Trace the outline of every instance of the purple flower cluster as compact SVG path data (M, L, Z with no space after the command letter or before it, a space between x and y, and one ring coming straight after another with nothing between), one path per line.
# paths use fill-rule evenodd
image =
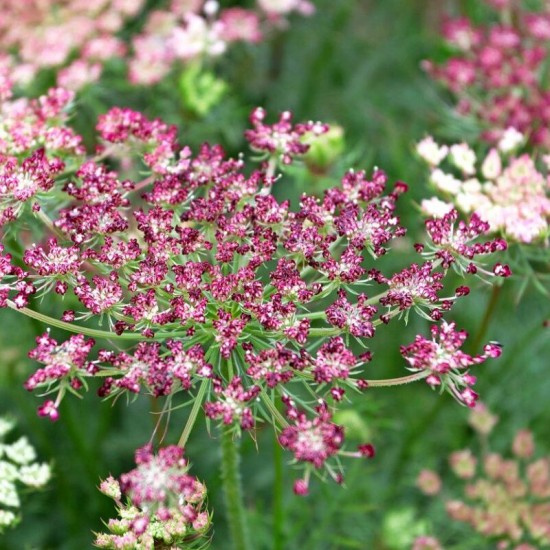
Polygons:
M468 355L460 349L467 338L467 333L462 330L457 331L455 323L448 323L444 321L441 325L432 327L432 341L419 335L412 344L401 347L401 353L410 365L410 370L417 371L424 371L428 374L425 380L430 386L435 387L443 385L458 401L471 407L475 406L478 395L471 387L477 379L469 373L468 368L481 363L488 358L498 358L501 354L501 347L495 343L490 343L485 346L483 354L475 356Z
M290 113L283 113L277 123L268 126L263 110L257 108L252 115L253 127L246 135L252 148L264 155L260 168L249 167L243 157L231 160L219 146L203 145L196 154L178 144L176 128L129 109L115 108L100 117L97 128L102 143L94 157L84 158L79 148L72 156L41 141L27 144L16 161L9 162L40 179L39 192L21 195L18 187L6 187L7 199L17 206L32 197L35 206L24 213L27 221L43 223L49 238L27 248L22 267L15 267L9 254L0 258L2 305L34 316L32 294L53 290L74 304L59 320L40 314L41 320L78 334L60 345L46 333L30 356L46 365L28 379L27 389L46 389L57 394L40 408L40 414L56 420L59 403L67 391L78 392L87 377L101 377L100 397L145 394L169 400L175 395L195 404L191 426L201 405L207 417L238 431L254 431L260 418L272 422L283 446L308 468L335 470L336 456L372 456L373 448L367 443L352 453L344 450L344 429L331 420L340 403L359 391L388 381L366 381L366 365L373 359L368 342L377 336L379 327L413 311L439 322L458 298L468 295L465 285L447 296L441 297L449 267L466 264L461 274L495 275L474 265L477 255L487 256L506 247L504 241L480 242L488 226L474 216L469 222L457 222L456 213L427 223L430 260L385 274L374 265L405 232L396 211L399 198L408 188L401 181L388 189L386 174L377 168L372 175L352 169L321 196L303 194L296 208L272 195L270 188L289 184L276 171L304 155L312 142L329 129L322 123L293 124ZM466 403L473 402L472 378L460 371L494 353L472 358L459 351L465 336L443 320L437 344L418 336L415 345L405 348L404 355L417 375L434 385L436 380ZM133 477L128 475L126 487L141 506L146 500ZM108 343L91 359L93 342L85 336L123 345L114 352ZM9 217L3 224L16 227L21 221ZM143 468L156 464L148 452ZM286 402L286 416L277 407L281 398ZM49 104L51 94L34 104ZM505 275L506 266L499 266L495 274ZM49 202L43 195L61 198Z
M48 417L52 420L56 420L59 414L57 409L61 398L66 390L79 391L85 384L84 377L95 374L96 369L92 363L87 360L88 355L95 343L92 339L86 340L82 334L71 336L70 339L60 344L46 333L36 339L38 346L29 352L29 357L46 366L35 371L25 382L25 388L30 391L40 388L48 389L52 386L58 390L58 397L56 401L47 400L39 409L39 415Z

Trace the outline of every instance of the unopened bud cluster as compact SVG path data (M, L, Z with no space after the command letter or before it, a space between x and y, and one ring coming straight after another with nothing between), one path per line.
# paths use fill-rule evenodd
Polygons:
M148 445L136 451L136 468L120 477L120 482L110 476L100 484L100 491L114 500L117 505L119 518L108 520L107 526L110 532L97 534L95 542L96 547L117 550L131 550L135 549L152 550L159 547L180 548L192 548L194 543L203 543L210 526L210 517L204 509L204 502L206 498L206 489L202 483L188 473L189 465L184 456L184 451L181 447L171 446L162 448L154 455L151 446Z

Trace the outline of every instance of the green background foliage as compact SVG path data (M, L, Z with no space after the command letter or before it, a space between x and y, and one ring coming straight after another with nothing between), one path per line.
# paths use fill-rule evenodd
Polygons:
M245 149L242 135L251 107L262 104L273 117L281 110L293 110L297 120L318 119L343 126L347 151L329 172L313 176L302 171L279 182L276 193L295 202L303 190L323 190L349 166L371 169L374 164L387 170L391 181L400 179L410 184L410 196L403 197L399 212L412 231L408 238L412 243L420 223L413 202L427 194L425 170L413 155L414 142L430 131L461 137L476 129L452 118L447 97L423 74L419 64L425 57L440 58L445 55L436 35L437 23L444 9L477 11L476 2L448 2L417 0L317 0L317 13L311 18L293 17L289 28L258 46L236 46L212 71L227 84L210 111L184 104L182 98L196 97L192 75L175 74L152 89L132 88L124 79L122 67L113 62L102 81L81 93L74 124L92 147L94 119L112 105L129 106L182 126L181 141L195 148L204 140L221 143L233 154ZM420 468L437 468L452 489L446 455L473 443L473 434L466 422L468 411L446 395L440 397L423 383L412 386L370 390L339 416L351 441L372 440L378 449L375 461L351 461L344 486L314 482L306 500L292 496L293 469L287 464L290 456L277 449L270 433L259 430L257 444L246 436L242 445L245 496L255 550L287 549L318 550L354 549L395 550L409 548L414 535L433 532L448 548L489 548L488 543L471 538L462 528L448 524L441 503L427 501L413 485ZM45 491L27 497L22 524L0 539L0 549L77 550L91 547L92 535L113 512L110 501L95 489L101 478L131 469L134 449L148 440L155 421L148 398L140 398L128 408L124 402L100 403L91 390L84 400L67 399L62 403L60 420L55 425L36 416L37 398L23 390L22 383L35 367L25 354L45 326L10 311L0 312L0 414L8 411L17 417L19 430L28 434L42 459L51 460L55 477ZM504 357L480 367L478 387L483 399L501 419L492 439L496 450L506 450L514 432L524 426L534 430L541 453L549 453L550 427L547 397L550 393L548 330L541 325L550 315L548 299L530 289L517 301L518 284L508 283L502 291L485 338L504 343ZM219 442L215 431L195 430L186 448L193 465L193 473L208 484L210 508L214 510L214 550L228 548L219 470ZM376 341L368 377L387 378L406 374L398 345L410 342L418 330L426 332L428 325L415 321L406 327L398 322L384 330L385 339ZM456 309L451 317L471 333L471 353L490 297L490 289L479 286ZM184 420L175 413L165 441L176 441ZM37 93L48 87L50 75L45 74L36 87ZM414 260L402 254L400 268ZM283 501L283 517L274 503ZM58 308L46 299L43 308Z

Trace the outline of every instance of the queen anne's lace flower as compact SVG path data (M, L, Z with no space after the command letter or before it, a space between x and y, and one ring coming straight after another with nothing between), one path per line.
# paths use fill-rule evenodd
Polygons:
M481 241L489 225L474 214L468 222L457 221L456 211L426 224L431 243L422 251L427 259L386 275L373 264L391 250L392 242L406 233L396 212L397 202L408 186L399 181L390 189L384 171L347 170L340 182L319 196L303 194L296 208L272 195L272 187L286 184L276 171L304 158L312 141L329 130L325 123L294 123L288 111L270 125L262 108L252 111L252 128L245 134L253 150L261 155L261 166L249 168L244 157L229 159L220 146L204 144L196 153L178 143L177 128L127 108L114 108L99 117L97 128L100 143L95 158L82 158L79 151L60 150L43 143L22 143L18 157L33 159L25 169L39 179L40 189L21 195L10 188L13 202L30 201L34 204L20 213L45 226L51 238L26 248L21 268L9 254L0 255L0 305L34 316L32 297L36 293L74 294L82 306L50 319L52 325L77 333L62 343L44 333L29 356L42 364L26 381L26 389L48 394L37 413L56 421L63 397L86 390L89 377L101 378L98 394L106 399L143 393L166 400L167 411L174 399L192 402L190 427L202 406L206 417L232 432L255 431L260 421L270 421L305 472L294 489L304 495L312 472L326 471L338 482L343 481L339 457L372 457L375 449L367 442L352 452L346 450L343 427L331 420L340 403L356 392L388 382L365 379L367 366L374 359L369 346L384 325L415 312L438 323L469 289L465 284L443 297L444 278L452 266L465 276L475 272L486 278L507 274L507 266L498 263L492 272L479 266L478 255L486 258L505 247L504 240ZM421 337L403 352L413 372L408 378L438 382L463 402L474 403L473 377L464 371L467 366L498 354L496 346L474 359L458 351L466 336L444 321L431 342ZM31 104L58 116L68 95L58 90ZM462 145L451 152L460 169L469 172L472 153ZM144 493L132 485L131 496L139 508L145 506ZM93 349L95 341L117 341L118 349ZM283 398L287 405L284 416L274 403ZM13 215L3 224L16 227L20 220ZM448 368L436 362L446 349ZM134 174L145 169L146 176L133 182ZM49 192L65 199L47 202ZM141 527L125 537L138 536ZM44 170L30 170L39 162ZM111 162L111 155L124 162Z
M100 491L116 501L119 517L111 520L106 524L111 533L101 533L96 535L95 545L101 548L114 549L153 548L160 544L179 547L205 536L210 526L210 517L204 509L204 502L206 498L206 489L204 485L188 473L189 465L184 456L184 451L181 447L173 446L163 447L154 455L149 444L136 451L135 459L137 468L121 476L119 482L110 476L100 484ZM122 502L123 495L128 499L128 505Z
M483 25L477 25L469 18L446 18L442 30L443 37L453 50L452 55L444 63L436 64L430 60L423 63L427 72L452 92L457 98L456 110L461 114L475 118L480 124L482 138L499 146L504 152L511 152L523 139L523 133L532 144L548 149L550 142L550 133L548 129L550 96L546 88L543 68L547 58L547 50L550 37L549 15L546 7L538 11L528 11L523 2L509 2L505 0L485 0L500 12L497 21ZM422 147L424 151L438 151L426 142ZM507 17L508 10L513 10L514 17ZM472 166L468 162L465 167Z
M466 214L474 214L489 224L489 229L495 233L501 233L509 240L524 243L532 243L544 240L549 234L550 204L550 177L537 166L535 157L524 154L517 156L507 156L493 147L480 162L476 171L463 172L461 177L444 172L440 166L432 170L430 180L437 189L449 202L445 203L433 202L438 199L430 199L422 202L422 207L427 214L443 218L449 216L450 209L454 206Z
M36 462L36 453L26 437L22 437L12 442L7 442L6 437L14 427L14 422L5 417L0 417L0 534L7 528L15 525L20 520L19 509L22 505L20 493L21 486L33 489L40 489L47 484L51 476L50 467L46 464Z
M467 524L484 537L494 539L498 548L512 548L516 550L532 550L549 547L550 543L550 507L548 501L550 494L550 461L548 457L534 459L535 447L532 433L527 430L519 430L512 443L513 458L508 458L487 449L486 428L476 429L480 435L485 449L482 456L477 457L472 450L466 449L452 453L449 458L450 468L456 477L464 481L464 495L460 498L445 498L445 507L450 520ZM439 493L441 482L436 472L423 469L416 482L423 493L432 496ZM471 413L471 423L478 426L479 414L491 416L487 409L479 409L479 404ZM431 548L431 546L420 546L420 548Z

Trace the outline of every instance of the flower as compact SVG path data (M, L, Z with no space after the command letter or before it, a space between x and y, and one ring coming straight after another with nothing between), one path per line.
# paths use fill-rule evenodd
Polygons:
M508 274L508 267L500 261L491 272L474 262L506 247L502 239L479 243L489 226L474 214L468 222L459 222L455 211L425 224L431 245L416 248L426 259L384 274L372 265L392 250L392 243L406 234L397 214L397 202L408 186L400 181L389 187L384 171L349 170L320 196L303 194L297 206L273 196L270 189L289 175L277 175L278 164L294 161L308 151L309 141L329 130L325 123L294 123L290 112L283 112L275 124L265 124L266 114L261 108L252 111L252 129L245 134L253 151L261 154L260 165L249 165L245 156L229 159L221 146L204 144L196 152L178 143L177 128L132 109L115 107L99 117L97 129L100 145L94 157L63 153L71 172L51 172L42 200L48 206L41 215L23 210L22 216L35 216L50 237L27 248L20 268L9 254L0 254L0 305L34 316L32 296L38 292L61 296L75 295L80 306L59 313L60 320L40 313L40 318L76 334L61 342L44 333L29 356L42 364L27 380L25 388L47 394L37 413L56 421L63 397L87 390L90 378L100 379L98 395L104 399L143 394L165 399L168 411L176 399L191 407L187 435L202 408L208 421L238 437L242 431L254 432L266 421L279 434L281 445L292 452L303 473L295 488L300 495L307 492L311 472L328 473L337 483L342 481L339 457L372 458L376 452L370 442L348 451L343 428L331 420L343 401L366 389L388 382L366 380L367 365L376 360L369 346L385 324L397 322L412 312L436 322L432 342L420 336L402 351L415 379L425 378L430 385L442 384L462 402L473 405L477 397L467 368L501 352L497 345L488 345L483 355L472 357L459 350L465 336L444 318L454 303L470 292L463 283L449 296L441 296L451 266L465 277L477 272L487 279ZM140 510L161 505L161 492L150 497L140 488L141 468L122 488ZM132 529L127 524L121 544L133 544L148 531L148 523L136 512ZM94 352L94 339L110 342ZM279 398L287 404L284 415L276 407ZM165 464L162 458L148 459L147 464ZM56 156L45 146L44 159ZM138 169L146 174L134 181ZM116 544L108 535L105 545Z
M432 170L430 180L437 190L452 202L444 204L435 197L428 201L423 201L422 208L427 214L442 218L449 215L451 205L468 215L474 214L488 224L488 230L493 233L499 233L512 241L529 244L542 241L549 233L550 201L548 194L550 183L549 176L538 168L536 157L525 154L518 156L505 156L493 147L478 166L479 180L476 176L476 167L472 164L468 164L468 170L459 178L438 168ZM475 156L467 162L474 162Z
M525 139L536 146L547 149L550 143L548 128L548 96L541 71L546 59L546 50L550 37L547 12L541 11L529 11L520 3L514 3L515 18L511 19L501 17L500 21L478 26L466 18L447 18L442 29L443 38L451 45L452 52L448 59L439 64L429 61L424 62L423 66L432 77L453 93L456 98L455 109L459 115L468 116L479 123L481 138L495 144L505 153L510 153ZM455 148L455 156L451 147L451 158L461 157L459 161L466 174L473 169L471 153L465 156ZM498 11L513 3L508 0L491 0L490 4ZM428 161L433 167L437 164ZM431 146L432 151L438 150Z
M188 473L189 465L184 456L184 450L180 447L174 446L162 447L155 455L150 444L136 450L135 457L137 467L121 476L119 482L110 476L100 484L100 491L117 502L119 519L112 519L106 524L111 533L100 533L96 535L95 545L101 548L113 549L142 547L151 548L160 543L178 546L205 536L210 528L210 517L204 509L204 501L206 497L206 489L204 485ZM129 500L129 504L122 504L121 499L124 494Z
M251 114L250 119L254 127L252 130L247 130L246 137L254 151L265 152L280 158L283 164L290 164L295 156L303 156L309 149L308 141L329 131L328 125L318 122L301 123L296 125L292 125L292 114L288 111L282 113L277 123L270 125L263 124L267 112L262 108L256 108Z
M24 435L14 442L6 442L6 436L15 428L15 422L5 417L0 417L0 535L6 528L15 526L20 518L18 509L22 507L21 497L19 493L21 486L32 489L39 489L44 487L51 478L51 469L49 465L35 462L37 453Z
M470 407L474 407L479 395L470 388L476 381L475 376L470 375L467 369L472 366L482 363L488 358L500 357L501 351L500 346L492 343L485 346L483 355L471 356L460 350L467 337L466 331L457 331L455 323L448 323L444 321L440 326L434 325L432 329L432 340L429 340L418 334L414 343L407 346L401 346L401 353L408 363L410 370L426 372L426 382L433 387L441 386L450 392L456 400Z
M441 479L436 472L430 470L424 469L419 474L416 480L416 484L419 489L425 494L431 496L438 494L440 492L442 485Z
M452 470L458 477L466 482L461 498L446 499L445 506L447 513L451 520L465 523L484 537L494 538L498 548L512 548L524 550L547 547L550 543L549 529L550 525L548 499L550 495L550 471L548 458L533 459L534 449L532 435L524 429L517 433L512 446L517 458L507 459L497 453L486 451L479 461L484 467L476 468L478 460L472 451L468 449L451 453L450 460Z

